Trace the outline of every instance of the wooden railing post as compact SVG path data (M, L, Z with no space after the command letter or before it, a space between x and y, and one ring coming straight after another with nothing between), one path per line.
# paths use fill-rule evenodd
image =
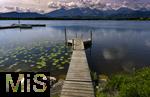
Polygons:
M67 35L66 26L65 29L65 44L67 47Z
M91 44L93 40L92 30L90 34L91 40Z
M83 32L81 35L81 39L83 40Z
M74 39L72 39L72 45L74 51Z
M76 39L78 36L76 31L76 33Z

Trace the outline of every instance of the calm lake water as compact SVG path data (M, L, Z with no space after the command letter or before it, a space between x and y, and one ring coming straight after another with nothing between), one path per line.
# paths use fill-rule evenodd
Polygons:
M124 71L127 72L131 72L137 68L141 68L145 66L150 66L150 21L49 21L21 21L21 23L38 24L46 24L46 27L38 27L31 29L14 29L0 30L0 71L49 71L53 75L66 74L69 64L71 53L71 48L66 48L64 45L65 36L64 35L64 27L68 28L67 29L67 35L69 39L76 37L76 35L80 38L82 34L85 39L90 38L90 31L94 32L93 33L93 43L92 47L86 50L86 52L89 64L92 71L95 71L100 74L102 73L109 74L116 73ZM18 22L16 21L0 21L1 26L5 25L9 25ZM40 65L42 62L46 62L44 66Z

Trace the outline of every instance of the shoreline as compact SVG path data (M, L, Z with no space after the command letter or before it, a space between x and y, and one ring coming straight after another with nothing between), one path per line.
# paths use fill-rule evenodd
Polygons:
M86 20L84 21L88 20L91 21L89 20L93 21L96 20L109 21L150 21L150 19L100 19L96 18L98 19L94 18L96 19L92 18L93 19L89 18L81 19L83 18L79 19L81 18L65 18L67 19L63 18L19 18L21 19L15 18L0 18L0 22L2 20L55 20L53 21L61 20L65 21L66 20L78 20L76 21L81 20Z

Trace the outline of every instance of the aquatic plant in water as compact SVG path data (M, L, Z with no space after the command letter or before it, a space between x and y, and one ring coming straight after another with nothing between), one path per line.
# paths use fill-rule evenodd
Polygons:
M32 44L32 45L23 46L19 46L14 49L9 51L8 55L4 56L0 56L0 67L3 67L8 64L13 64L5 68L7 69L5 70L14 70L19 72L19 71L23 70L28 71L28 69L25 69L26 67L31 68L31 70L35 70L42 69L42 68L51 66L51 69L49 68L46 69L55 70L61 70L65 69L65 66L70 64L69 63L72 50L70 49L72 48L67 47L66 48L64 44L56 44L46 41L41 41L43 42L33 43ZM13 65L17 62L18 62L17 65L19 66ZM25 68L24 69L24 66L21 64L25 64ZM5 71L4 67L2 70Z

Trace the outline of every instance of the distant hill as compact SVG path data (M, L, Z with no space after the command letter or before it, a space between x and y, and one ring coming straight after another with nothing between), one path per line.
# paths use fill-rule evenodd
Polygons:
M88 8L75 8L69 9L61 8L59 9L48 13L42 14L37 13L33 12L22 12L20 13L16 12L0 13L0 18L33 18L33 19L37 18L41 18L46 19L44 18L54 19L52 18L61 19L133 19L142 18L146 18L150 19L150 10L145 9L143 8L136 10L131 9L126 7L123 7L117 10L112 10L114 9L105 10L93 9L86 7Z
M113 18L128 18L126 19L131 18L150 18L150 11L145 9L134 10L127 8L121 8L117 10L110 16Z
M21 13L15 12L8 12L6 13L0 13L0 18L45 18L45 15L39 14L40 13L30 12L19 12Z

